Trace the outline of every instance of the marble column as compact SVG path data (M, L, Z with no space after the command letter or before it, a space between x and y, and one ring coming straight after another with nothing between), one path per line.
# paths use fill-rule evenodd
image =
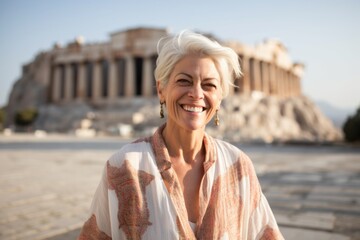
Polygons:
M248 59L245 55L242 59L241 65L242 67L242 71L243 75L242 76L242 82L240 88L241 88L241 92L245 94L249 94L251 89L250 80L250 66L249 57Z
M65 65L65 101L70 102L73 96L73 91L72 78L73 72L72 65L69 63Z
M102 69L101 62L99 61L94 61L93 64L93 79L92 96L92 100L96 101L100 99L101 97L101 75Z
M293 88L292 74L289 70L287 76L288 74L288 96L293 96L293 92L292 94Z
M285 80L284 76L284 72L283 68L281 68L279 69L280 73L280 79L279 83L280 95L282 97L284 97L285 93L284 95L284 80Z
M114 100L117 98L118 88L119 87L117 83L118 76L117 71L117 65L115 60L114 59L110 59L108 60L109 66L109 81L108 88L109 98L110 100Z
M286 72L283 68L282 71L282 85L281 83L282 89L282 96L285 97L286 97Z
M60 87L61 69L59 65L56 65L54 68L54 78L52 92L52 101L56 103L57 102L60 100Z
M288 79L287 72L284 68L283 75L283 93L284 97L287 97L288 95Z
M290 88L290 96L295 96L295 80L294 76L292 72L289 72L289 76Z
M126 97L130 97L134 96L135 86L134 88L135 76L135 67L134 60L132 56L126 56L125 58L126 62L125 81L125 95Z
M275 95L275 90L276 92L275 85L275 80L276 76L274 64L270 63L269 64L268 68L269 74L269 94L271 95Z
M280 77L281 79L280 71L279 67L276 65L274 65L274 70L275 74L274 83L275 94L276 96L280 96Z
M142 95L146 97L150 97L153 96L153 73L153 65L151 57L145 57L143 60L143 69L142 88Z
M258 60L257 59L253 59L252 62L252 68L251 66L252 72L252 77L251 82L252 80L252 86L251 90L254 91L261 91L261 79L260 68L260 64Z
M291 95L291 76L289 70L288 72L287 70L286 75L287 88L286 93L287 95L285 96L290 97Z
M269 83L270 79L269 78L269 70L268 63L266 62L261 62L261 72L262 87L262 91L263 91L265 95L269 95L270 90Z
M78 64L78 85L77 94L77 98L80 99L84 100L86 97L86 68L84 63L82 62Z
M281 87L282 75L281 68L278 66L277 65L276 72L277 70L276 75L276 82L277 96L281 97L281 92L282 94Z

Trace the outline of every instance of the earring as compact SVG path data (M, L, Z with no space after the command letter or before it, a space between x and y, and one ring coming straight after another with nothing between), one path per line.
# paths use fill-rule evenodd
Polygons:
M160 103L160 118L164 118L164 114L163 105L165 103L161 102Z
M218 114L218 110L216 110L215 117L214 121L216 126L219 126L220 124L220 120Z

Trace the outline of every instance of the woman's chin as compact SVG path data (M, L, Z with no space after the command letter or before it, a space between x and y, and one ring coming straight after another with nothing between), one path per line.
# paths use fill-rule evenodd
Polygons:
M187 122L186 124L185 122L183 126L190 131L194 131L203 130L205 129L205 125L207 125L203 122Z

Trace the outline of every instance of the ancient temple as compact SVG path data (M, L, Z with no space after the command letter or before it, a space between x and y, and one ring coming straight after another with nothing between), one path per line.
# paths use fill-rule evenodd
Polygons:
M119 98L128 97L148 97L156 95L155 82L153 71L156 63L156 48L158 40L168 34L166 30L162 29L137 28L111 34L110 42L95 44L84 44L78 40L65 47L56 46L52 51L53 55L51 67L51 76L49 77L48 100L55 103L60 102L67 102L79 99L89 101L95 103L104 103L113 101Z
M99 107L122 103L131 99L155 99L156 93L154 73L157 55L157 43L159 39L170 34L165 28L143 28L139 27L112 33L109 41L96 43L85 43L81 37L64 46L57 44L50 50L38 53L33 61L23 66L22 76L14 85L10 95L7 107L7 126L13 124L13 119L16 112L26 108L38 108L42 106L52 105L61 106L76 103L84 103L94 107ZM238 55L243 74L241 78L235 80L236 87L230 89L230 95L269 96L275 96L281 98L301 96L301 80L304 66L300 63L295 63L291 60L287 50L281 42L274 40L268 40L254 46L247 45L240 42L230 42L224 41L209 35L223 45L233 48Z
M46 67L40 67L33 70L47 87L47 101L54 103L82 100L94 103L110 103L124 97L150 97L156 95L155 82L153 71L156 63L156 46L159 39L169 34L165 29L143 28L136 28L110 34L110 42L91 44L84 44L80 38L64 47L55 44L53 49L46 53L47 57ZM303 71L303 64L293 63L290 59L286 48L278 41L266 41L255 47L249 46L236 42L220 42L232 48L238 53L243 73L242 78L236 80L235 84L240 87L232 89L231 94L246 94L256 91L268 95L274 95L282 97L295 96L301 94L301 86L300 81Z

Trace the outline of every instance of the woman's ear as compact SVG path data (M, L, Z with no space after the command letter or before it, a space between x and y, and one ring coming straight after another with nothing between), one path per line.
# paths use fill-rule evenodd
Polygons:
M219 110L221 108L221 104L222 100L220 100L218 104L217 110Z
M163 90L162 83L161 85L160 81L156 81L157 94L160 101L160 102L164 102Z

